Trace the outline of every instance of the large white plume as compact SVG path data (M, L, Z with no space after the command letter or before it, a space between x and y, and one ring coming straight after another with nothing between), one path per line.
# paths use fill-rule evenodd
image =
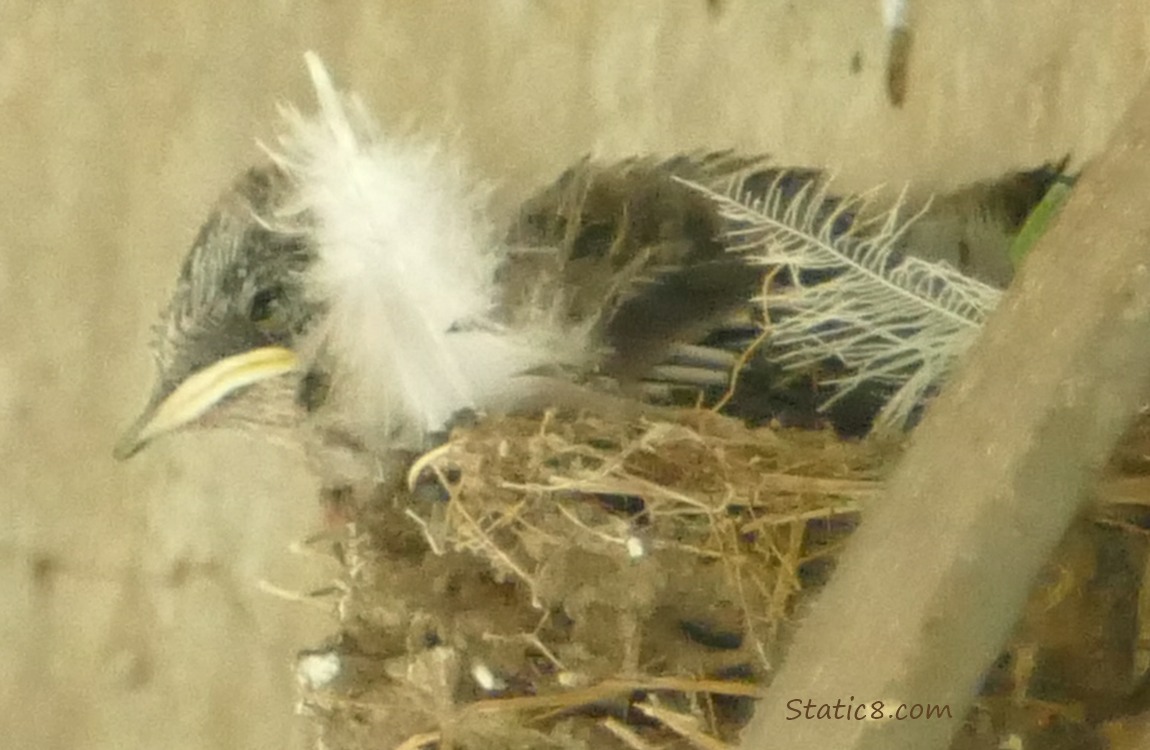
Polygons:
M1000 300L1002 291L967 276L945 263L932 263L900 252L902 236L912 220L901 218L900 203L876 214L865 196L832 197L820 183L810 181L794 196L783 188L785 174L763 195L749 194L738 184L726 195L695 185L713 199L731 226L727 236L730 251L751 253L767 268L785 269L788 284L768 286L760 300L768 319L770 350L775 361L794 370L815 372L827 361L838 360L846 372L832 381L838 388L825 407L868 382L891 386L894 394L876 420L876 431L897 430L905 427L926 396L938 388L955 363L976 339L984 321Z
M308 293L326 309L313 341L315 354L332 363L332 393L343 416L388 442L415 443L463 408L482 408L490 399L503 398L513 376L556 357L539 331L504 331L490 320L496 292L493 278L500 256L485 217L485 191L469 179L461 162L432 143L407 135L385 137L360 100L337 91L319 57L310 52L305 56L320 107L313 117L285 107L286 128L272 157L293 177L297 193L288 210L299 214L312 237L318 257L308 277Z

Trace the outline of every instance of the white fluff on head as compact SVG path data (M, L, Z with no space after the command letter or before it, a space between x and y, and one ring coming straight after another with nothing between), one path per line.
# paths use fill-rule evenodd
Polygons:
M273 158L293 177L297 193L289 209L304 216L318 255L306 281L310 295L326 307L312 346L332 363L332 391L342 418L379 439L415 447L427 432L437 430L456 412L504 399L514 375L556 359L546 332L504 331L489 320L497 292L493 277L500 258L484 215L486 193L468 179L461 165L434 145L411 138L385 138L358 98L338 93L320 59L310 51L305 57L316 91L320 111L311 118L285 107L287 129Z

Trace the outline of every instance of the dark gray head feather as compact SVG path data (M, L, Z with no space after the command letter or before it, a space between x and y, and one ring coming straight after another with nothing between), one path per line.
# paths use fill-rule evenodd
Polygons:
M163 386L173 387L189 375L225 357L264 346L278 345L288 347L307 330L318 308L304 297L302 275L314 258L305 233L279 219L279 210L291 187L280 170L270 164L246 171L217 202L184 260L173 296L156 331L154 347Z

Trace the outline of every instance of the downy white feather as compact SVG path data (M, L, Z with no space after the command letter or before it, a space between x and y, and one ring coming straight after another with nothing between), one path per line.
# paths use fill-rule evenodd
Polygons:
M496 292L493 278L500 256L484 214L486 193L469 180L461 163L442 152L434 143L384 135L357 97L338 93L320 59L310 52L305 56L320 107L313 117L285 107L283 113L287 127L271 157L294 178L297 193L288 211L299 216L313 240L318 256L306 279L309 295L326 309L312 339L312 356L323 356L333 367L331 390L341 417L365 437L383 440L393 446L415 447L459 410L484 407L492 399L506 400L514 375L557 359L550 331L504 330L490 320Z
M831 197L823 186L810 181L795 195L786 195L779 179L764 195L754 196L737 184L727 195L693 184L715 201L730 226L728 237L730 251L754 253L763 265L785 269L791 283L770 286L759 299L768 319L771 357L790 370L816 371L827 360L839 360L847 373L828 381L837 387L824 409L869 381L892 385L896 390L876 420L875 431L905 428L913 412L940 383L977 336L986 317L1000 300L1002 291L967 276L945 263L932 263L900 252L901 237L915 217L905 221L900 215L901 202L876 216L866 196Z

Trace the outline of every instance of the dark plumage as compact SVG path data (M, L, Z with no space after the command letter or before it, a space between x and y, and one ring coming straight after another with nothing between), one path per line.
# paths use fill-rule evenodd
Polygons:
M562 298L563 314L573 321L593 321L595 334L609 352L599 365L602 373L633 383L667 358L675 344L696 343L750 301L762 278L747 258L727 252L722 238L724 224L711 200L677 181L676 177L702 184L719 184L750 172L761 162L723 152L661 160L646 158L605 165L585 159L565 172L557 181L526 201L508 236L512 256L500 271L513 306L540 292ZM552 257L545 268L524 263L525 258L541 252Z

